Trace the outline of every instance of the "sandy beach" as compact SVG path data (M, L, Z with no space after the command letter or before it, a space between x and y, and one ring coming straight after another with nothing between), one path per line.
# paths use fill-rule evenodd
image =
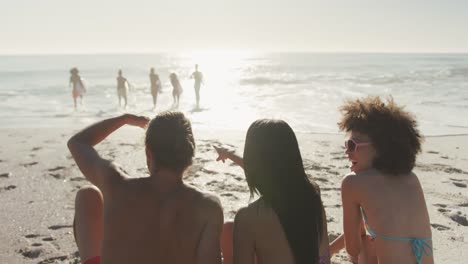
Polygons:
M57 129L50 128L12 129L2 128L0 132L2 145L0 152L0 263L79 263L76 246L73 239L72 228L74 209L74 198L77 190L82 186L88 184L75 165L66 146L66 142L76 129L67 128ZM418 158L415 172L419 177L424 190L431 221L435 259L436 263L464 264L468 258L468 191L468 136L440 136L426 138L422 153ZM185 182L202 190L214 193L220 198L224 209L225 220L232 219L239 208L249 203L249 193L242 170L229 162L223 163L215 161L216 154L211 145L222 144L242 152L245 131L200 131L195 128L194 133L197 140L197 153L193 164L186 173ZM327 215L330 240L342 233L342 213L340 191L341 178L349 171L347 158L344 154L342 135L322 134L297 134L307 173L319 184ZM129 174L136 177L147 176L143 145L144 131L136 128L123 128L98 145L97 150L105 157L113 160L122 165ZM333 263L348 263L344 251L332 258Z

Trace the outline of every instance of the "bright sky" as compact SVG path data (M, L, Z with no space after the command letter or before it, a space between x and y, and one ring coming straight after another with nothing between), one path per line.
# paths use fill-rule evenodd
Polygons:
M129 52L134 53L176 51L211 50L292 51L356 52L468 52L468 0L462 0L130 0L81 0L77 1L61 0L0 0L0 54L100 53Z

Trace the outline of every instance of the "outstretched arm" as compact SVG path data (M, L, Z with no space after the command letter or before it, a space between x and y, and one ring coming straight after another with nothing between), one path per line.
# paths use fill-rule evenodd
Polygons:
M220 160L224 163L226 159L230 159L231 160L236 164L243 168L244 168L244 165L243 158L242 158L234 153L234 151L231 151L224 148L220 147L213 146L215 150L216 150L218 154L218 159L217 157L216 161L220 161Z
M111 162L100 157L100 156L94 148L94 146L100 142L117 129L126 124L134 126L145 127L149 121L148 117L137 116L129 114L126 114L121 116L104 120L96 123L75 134L68 142L68 147L76 163L83 174L89 181L98 187L101 191L106 192L111 181L123 177L117 169Z

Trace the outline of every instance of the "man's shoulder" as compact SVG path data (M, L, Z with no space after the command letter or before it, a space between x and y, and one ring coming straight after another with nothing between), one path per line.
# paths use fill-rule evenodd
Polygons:
M218 214L220 211L222 214L222 208L221 203L219 199L216 195L210 193L204 192L201 191L192 187L189 187L190 193L191 191L194 195L193 200L194 204L203 215L209 215Z
M199 202L201 207L211 210L215 210L220 209L222 210L220 199L215 195L210 193L205 192L197 191L199 194Z

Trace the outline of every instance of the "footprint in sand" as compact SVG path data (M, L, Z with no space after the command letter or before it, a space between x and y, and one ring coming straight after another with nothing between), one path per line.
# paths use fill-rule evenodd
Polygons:
M428 154L439 154L439 152L435 151L427 151Z
M86 179L82 177L73 177L75 178L71 178L70 181L85 181Z
M49 172L53 172L58 170L62 170L66 168L67 167L61 166L57 166L57 167L49 169L48 170Z
M461 188L465 188L468 186L466 184L458 182L451 182L456 186Z
M39 162L32 162L28 163L23 163L19 165L22 165L24 167L29 167L35 165L39 164L37 163Z
M211 170L203 168L201 168L201 171L211 175L216 174L218 174L218 172Z
M53 243L48 243L56 240L51 236L49 236L42 239L42 241L34 241L30 242L30 246L19 250L18 252L26 258L32 259L36 259L43 255L47 255L49 256L57 252L55 250L61 250L59 246ZM77 253L74 254L57 256L44 259L38 262L43 264L54 263L62 262L69 258L76 258L75 262L67 262L70 263L79 263L79 260L77 258ZM29 239L36 239L42 236L38 234L29 234L25 236L25 237L29 243Z
M120 143L119 146L137 146L135 144L127 143Z
M444 172L452 174L454 173L461 174L468 174L468 172L462 170L457 168L451 167L447 167L449 168L446 168L445 167Z
M74 226L70 225L54 225L47 228L51 230L56 230L66 228L71 228Z
M59 261L65 261L70 256L65 255L54 257L53 257L45 259L37 263L40 264L48 264L57 263ZM80 263L78 262L72 261L74 262L67 262L70 263Z
M460 210L459 212L455 210L448 214L449 218L456 222L457 223L464 226L468 226L468 221L466 217L466 215L463 215Z
M5 187L1 187L0 190L0 192L5 191L13 190L14 189L18 187L14 185L9 185Z
M315 177L317 178L315 178L311 177L316 181L325 182L329 182L329 180L325 178Z
M53 241L56 239L51 236L48 237L44 238L43 237L42 241L51 242L49 241Z
M30 150L32 151L37 151L42 149L42 147L35 147Z
M29 234L24 237L28 238L35 238L41 236L38 234Z
M44 250L39 248L23 248L25 249L21 249L17 252L19 253L25 257L30 259L34 259L39 257L43 252L44 254Z
M10 172L6 172L8 173L4 173L0 174L0 178L8 178L12 176L12 173Z
M341 188L336 188L338 187L334 188L324 187L326 188L321 188L321 190L326 191L334 190L335 191L341 191Z
M236 200L239 198L232 193L228 193L230 192L226 193L223 193L219 195L225 197L230 197L232 199L236 199Z
M440 211L439 212L445 213L449 211L448 209L440 208L436 210Z
M211 186L216 185L221 182L214 180L211 181L206 183L206 185Z
M455 186L463 188L466 188L467 186L467 184L462 182L467 182L466 180L453 178L449 178Z
M430 225L432 226L432 227L440 231L443 231L450 230L450 228L446 226L438 224L434 224L436 223Z
M234 179L238 181L242 181L245 179L241 176L235 176Z
M443 204L434 204L435 207L438 207L437 211L438 210L440 212L444 213L449 211L450 210L446 209L447 205Z
M49 173L49 176L51 176L55 178L55 179L59 179L63 178L61 174L57 173Z

